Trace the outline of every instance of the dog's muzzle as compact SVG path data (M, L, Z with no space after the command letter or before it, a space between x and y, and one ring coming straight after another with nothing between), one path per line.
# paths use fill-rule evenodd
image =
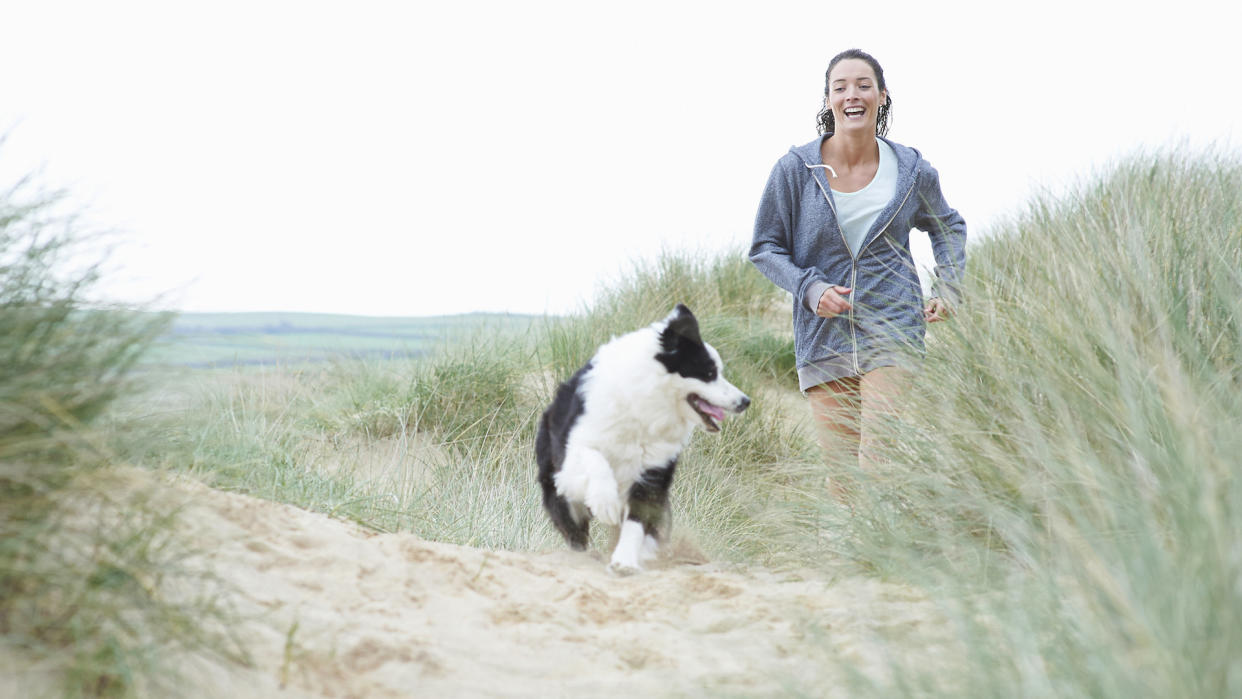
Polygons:
M720 431L722 423L726 416L726 412L740 413L747 409L751 402L750 398L744 395L727 408L714 404L697 394L692 393L687 397L687 401L703 421L706 431L714 433Z

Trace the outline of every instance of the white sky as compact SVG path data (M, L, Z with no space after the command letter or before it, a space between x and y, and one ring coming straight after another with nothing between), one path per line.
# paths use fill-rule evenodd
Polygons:
M427 315L470 311L573 312L638 259L655 257L662 248L712 251L745 247L767 173L789 146L812 140L828 59L844 48L861 47L881 60L895 104L890 138L918 148L939 169L945 194L978 237L1003 215L1017 213L1036 189L1054 189L1142 146L1237 144L1242 98L1236 30L1216 2L879 2L260 2L75 2L6 0L0 7L0 134L0 185L37 169L44 184L67 187L95 222L124 232L109 293L135 301L167 293L167 305L191 311L304 311L386 315Z

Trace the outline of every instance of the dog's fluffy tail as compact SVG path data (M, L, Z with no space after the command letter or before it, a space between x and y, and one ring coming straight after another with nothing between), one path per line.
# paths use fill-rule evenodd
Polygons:
M544 505L557 529L562 533L570 547L575 550L582 551L587 549L589 540L589 520L587 516L576 517L573 506L562 496L555 492L554 485L551 489L545 484L544 489Z
M587 549L589 540L589 517L584 508L576 508L557 492L554 478L557 456L553 452L552 437L549 430L547 414L542 417L536 440L536 455L539 468L539 481L543 491L543 504L556 528L560 531L571 548L580 551Z

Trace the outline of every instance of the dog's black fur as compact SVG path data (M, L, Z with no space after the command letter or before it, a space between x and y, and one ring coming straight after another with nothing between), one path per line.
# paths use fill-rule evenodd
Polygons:
M589 517L575 518L571 511L571 504L557 492L554 477L563 462L570 428L584 411L584 402L577 390L582 378L592 369L593 364L589 362L568 380L559 386L552 404L546 409L541 418L536 440L536 458L539 468L538 479L543 491L543 503L554 524L574 550L586 550L589 539Z

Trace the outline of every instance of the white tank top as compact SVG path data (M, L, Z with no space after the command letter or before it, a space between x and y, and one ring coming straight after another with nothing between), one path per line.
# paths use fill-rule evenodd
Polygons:
M882 211L895 198L898 170L896 155L891 146L881 139L877 139L879 154L879 163L877 172L871 182L856 192L844 193L833 190L832 194L836 207L836 215L852 255L857 256L860 248L866 236Z

